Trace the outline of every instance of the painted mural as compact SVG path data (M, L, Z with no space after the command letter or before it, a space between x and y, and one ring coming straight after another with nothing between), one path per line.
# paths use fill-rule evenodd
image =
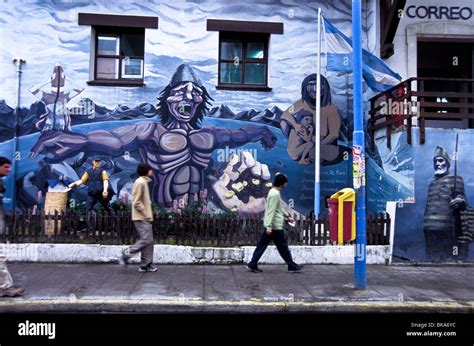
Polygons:
M229 2L176 1L171 4L158 1L139 2L120 1L112 3L97 2L45 3L23 2L20 14L11 2L4 3L2 30L2 49L0 56L2 94L0 98L0 152L15 159L15 172L7 180L6 206L12 206L12 191L15 190L16 207L20 209L41 208L52 180L77 181L92 165L92 156L101 158L115 194L111 204L128 204L138 162L148 162L154 169L153 200L157 206L176 209L192 200L205 200L206 210L213 212L225 211L256 212L264 210L266 193L276 172L284 172L296 184L283 194L284 201L297 212L308 213L313 210L315 125L314 121L316 94L314 69L316 59L315 42L308 39L316 34L315 20L318 7L345 32L351 31L350 2L334 4L330 1L288 2ZM77 23L77 12L155 15L160 18L160 29L146 31L144 76L145 88L98 87L89 85L90 28ZM271 92L226 91L216 89L218 33L205 31L206 19L221 17L236 20L270 20L284 22L285 35L271 35ZM350 152L352 125L351 114L350 75L331 72L322 76L321 106L322 206L326 197L351 183ZM16 75L10 56L23 56L27 61L22 74L17 139L15 139ZM70 207L84 204L87 194L85 186L69 191ZM375 45L374 20L367 20L367 45ZM374 18L373 6L369 4L364 11L366 17Z
M394 249L394 255L397 260L402 261L455 262L474 261L474 256L472 240L474 228L474 213L472 207L474 203L474 178L470 171L474 164L474 160L471 154L470 144L474 139L472 131L468 130L448 130L427 128L426 143L420 146L418 137L419 132L415 130L415 143L413 148L415 167L415 178L417 182L415 190L415 203L397 203ZM458 140L458 147L456 150L456 136Z

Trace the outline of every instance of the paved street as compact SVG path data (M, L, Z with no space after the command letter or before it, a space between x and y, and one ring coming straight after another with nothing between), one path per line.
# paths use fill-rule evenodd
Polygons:
M102 264L62 264L10 263L9 267L16 285L24 286L27 292L23 298L0 298L0 312L67 311L122 312L168 312L226 311L235 312L317 311L415 311L474 312L474 266L368 266L368 285L365 291L353 290L353 265L317 265L305 266L303 273L292 274L286 271L284 265L262 265L263 273L248 273L242 265L161 265L156 273L137 273L137 266L130 266L129 271L123 271L118 265Z

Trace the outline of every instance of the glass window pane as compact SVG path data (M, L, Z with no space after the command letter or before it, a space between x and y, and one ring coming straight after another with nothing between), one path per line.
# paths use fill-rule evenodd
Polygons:
M121 54L127 56L144 56L144 35L138 34L123 34L121 37Z
M142 70L143 63L142 59L130 59L124 58L122 61L122 77L125 78L142 78Z
M118 72L119 60L114 58L97 58L97 62L96 71L97 79L118 79Z
M249 63L245 64L245 84L265 84L265 64L258 64Z
M226 63L221 63L220 66L220 83L241 83L242 81L241 73L242 69L242 64Z
M221 44L220 59L236 60L236 58L238 58L240 62L242 59L242 43L240 42L230 42L222 41Z
M247 58L262 59L264 58L264 43L262 42L248 42L247 47Z
M98 50L97 54L102 55L118 55L119 51L118 47L119 45L119 41L118 37L104 36L98 36Z

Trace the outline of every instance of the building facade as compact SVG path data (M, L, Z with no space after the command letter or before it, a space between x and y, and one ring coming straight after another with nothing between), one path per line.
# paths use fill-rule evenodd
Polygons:
M351 36L351 1L116 1L2 2L0 70L3 78L0 97L0 152L14 159L14 173L6 180L10 191L5 195L5 205L23 210L43 206L49 180L65 178L76 181L91 164L91 158L98 155L103 161L116 194L114 203L127 203L138 162L148 162L154 168L153 201L160 207L175 208L192 200L206 200L207 208L212 211L262 212L266 202L264 197L275 174L288 174L291 187L283 192L284 201L297 212L306 214L314 210L314 143L315 143L314 103L317 49L317 11L349 38ZM467 204L474 199L474 182L469 170L471 166L472 120L466 119L473 113L469 106L457 113L467 114L465 119L425 119L420 133L419 117L404 118L371 131L370 112L376 107L370 99L378 95L364 83L365 114L367 117L367 205L370 212L385 212L388 201L396 203L395 255L417 260L425 258L423 226L429 180L433 176L433 155L437 146L443 146L452 157L456 133L459 139L457 173L463 177ZM363 48L376 56L382 56L388 65L406 80L410 78L473 78L473 4L470 1L455 0L446 5L442 1L406 1L396 21L391 13L399 2L363 0ZM325 205L325 198L344 187L352 186L352 73L325 70L327 45L322 44L321 205ZM462 92L463 103L472 105L472 81L457 82L456 87L445 81L427 81L422 87L440 92ZM70 192L70 207L86 200L85 188ZM389 109L388 113L401 117L413 111L411 102L404 111ZM405 85L399 88L399 97L409 95ZM397 96L396 89L376 106ZM408 226L404 213L417 216ZM420 96L403 99L412 102L415 109ZM451 99L440 97L431 102L451 102ZM447 110L437 108L429 112L441 114Z

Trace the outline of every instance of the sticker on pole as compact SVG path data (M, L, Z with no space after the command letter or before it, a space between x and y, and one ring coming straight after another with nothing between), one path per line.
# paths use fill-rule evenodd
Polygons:
M353 145L353 151L352 149L353 159L353 185L354 189L358 189L361 187L366 185L365 180L365 156L364 149L359 145Z

